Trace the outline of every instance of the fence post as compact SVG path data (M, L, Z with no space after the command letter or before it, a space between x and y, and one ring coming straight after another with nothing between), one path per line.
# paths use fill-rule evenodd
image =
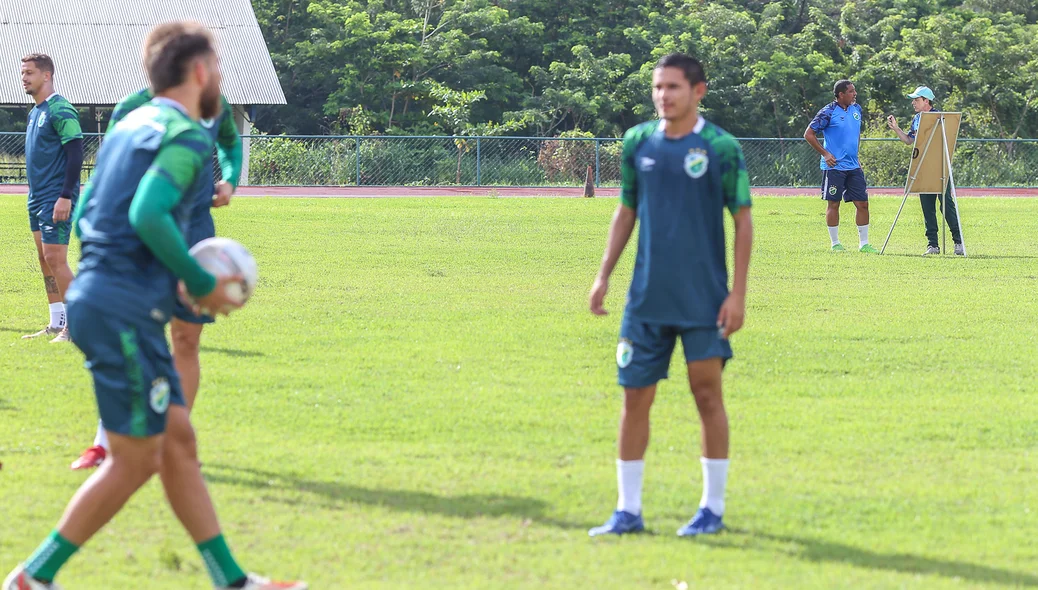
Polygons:
M359 136L356 136L355 140L356 144L355 156L356 168L356 186L361 186L361 174L360 153L360 149L361 141Z
M600 183L600 178L599 174L600 168L600 146L601 142L600 138L595 138L595 186L598 187Z
M476 186L481 186L481 145L480 138L478 135L476 138Z

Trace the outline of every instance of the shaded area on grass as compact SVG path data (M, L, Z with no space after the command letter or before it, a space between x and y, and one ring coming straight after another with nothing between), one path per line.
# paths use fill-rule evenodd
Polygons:
M1028 573L1013 571L974 563L945 560L904 553L885 553L819 539L771 534L730 528L726 534L701 539L713 546L737 549L749 549L779 553L806 561L818 563L836 563L876 570L883 570L912 575L933 575L979 583L989 583L1020 587L1038 587L1038 576Z
M534 523L566 529L586 529L593 525L563 521L544 516L549 504L537 498L497 494L467 494L456 496L443 496L428 492L358 487L349 483L306 479L287 473L281 473L206 462L203 475L208 482L249 487L260 490L275 490L303 492L320 496L335 503L348 502L377 506L407 512L419 512L459 518L510 517L529 519ZM284 498L269 498L275 501L292 504L297 502Z
M211 352L234 357L264 357L267 355L260 351L256 351L244 350L220 347L206 346L200 346L199 350L203 352Z
M39 330L39 328L28 328L22 327L18 328L6 326L0 326L0 332L10 332L24 335L27 334L33 333Z

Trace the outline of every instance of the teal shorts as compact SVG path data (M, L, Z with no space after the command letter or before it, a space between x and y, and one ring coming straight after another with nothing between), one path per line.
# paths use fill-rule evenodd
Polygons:
M53 220L53 212L56 201L33 203L29 203L28 209L30 230L34 232L40 231L42 243L56 245L69 245L72 227L70 221L75 210L76 203L74 199L69 214L70 220L56 223Z
M621 325L620 340L617 350L618 382L621 387L638 388L650 386L667 377L672 355L677 339L681 339L686 363L713 358L720 358L724 364L734 356L729 341L721 337L717 327L704 328L700 327L689 328L644 323L625 314Z
M189 224L187 244L191 247L205 239L215 237L214 223L209 209L205 208L203 212L194 214ZM215 322L215 317L202 314L196 314L181 301L179 296L176 301L173 315L178 319L187 323L198 324L210 324Z
M92 375L100 417L105 430L127 436L142 438L164 433L166 429L167 412L170 405L185 405L178 374L175 370L165 334L164 324L146 318L136 321L129 321L106 310L103 306L72 299L67 305L67 320L71 339L86 357L86 367Z

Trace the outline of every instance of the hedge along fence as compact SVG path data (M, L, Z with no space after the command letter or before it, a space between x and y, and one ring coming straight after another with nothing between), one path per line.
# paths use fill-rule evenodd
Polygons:
M377 136L249 136L249 173L243 184L314 186L386 185L411 186L583 186L589 165L596 186L619 186L623 142L616 138L596 138L582 132L569 132L553 138L523 137ZM953 161L958 186L1038 186L1038 140L959 139ZM740 138L752 186L777 186L809 187L821 185L818 156L803 139ZM904 186L911 148L896 139L864 139L859 154L870 186ZM24 133L0 133L0 184L24 184ZM84 181L93 166L101 140L97 134L86 134Z
M615 138L596 138L581 132L569 132L555 138L518 137L312 136L252 136L249 184L337 186L360 185L445 186L583 186L588 166L592 168L592 179L597 186L619 186L623 142ZM957 186L1038 186L1038 140L1002 140L960 139L953 159ZM819 155L802 139L749 138L740 140L753 187L783 186L808 187L820 185ZM904 186L912 148L895 139L866 139L861 144L860 157L870 186Z

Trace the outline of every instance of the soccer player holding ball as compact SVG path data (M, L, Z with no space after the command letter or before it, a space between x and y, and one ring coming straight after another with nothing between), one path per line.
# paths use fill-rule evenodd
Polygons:
M638 532L644 529L641 498L645 455L650 435L649 416L659 380L666 378L676 340L681 339L690 387L701 418L703 491L698 510L690 522L677 531L680 537L715 533L723 529L724 497L728 471L729 429L722 397L722 369L732 353L728 338L743 326L752 234L749 182L741 147L731 135L705 119L697 112L708 87L701 63L689 56L677 53L662 57L654 69L652 96L660 119L628 129L623 140L621 202L614 213L601 266L590 293L590 310L597 315L605 315L604 302L611 274L637 223L641 224L634 269L616 355L619 383L625 390L619 430L617 470L619 497L616 510L606 523L589 531L590 536ZM724 218L726 208L734 220L734 283L729 293Z
M101 417L111 443L111 457L77 490L54 531L5 580L1 590L53 590L55 577L72 555L106 525L153 475L158 473L170 506L195 543L216 589L307 590L304 582L276 583L242 571L224 538L198 462L195 436L163 329L173 313L179 280L198 306L214 310L240 308L240 301L228 293L228 286L243 281L243 276L209 274L189 253L182 231L195 204L191 197L208 178L202 173L214 148L198 121L217 116L221 109L219 64L210 33L199 23L175 22L156 26L145 40L144 62L156 99L127 116L107 137L73 225L83 244L79 273L68 292L68 322L72 340L86 356Z
M222 107L220 114L211 119L203 119L200 124L211 143L215 143L218 163L221 169L222 180L216 183L211 158L201 172L203 178L199 180L197 192L191 198L194 204L188 220L187 245L191 247L215 235L215 227L210 208L228 205L239 181L242 165L242 142L233 121L232 110L225 98L221 97ZM177 300L170 329L173 348L173 361L179 375L187 408L192 409L199 388L201 372L199 354L200 338L204 326L215 321L212 316L196 313ZM70 465L73 470L95 468L104 461L110 448L103 424L99 423L93 446L87 449ZM108 130L112 131L119 122L136 109L150 102L154 96L149 88L123 98L113 111Z

